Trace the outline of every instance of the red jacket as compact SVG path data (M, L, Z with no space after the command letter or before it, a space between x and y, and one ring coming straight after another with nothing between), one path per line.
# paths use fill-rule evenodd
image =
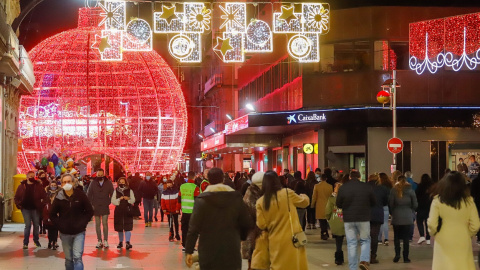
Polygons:
M166 212L167 216L169 214L179 213L180 209L181 209L181 205L178 201L179 193L177 189L173 188L169 188L169 189L164 190L163 195L162 193L161 206L162 210Z

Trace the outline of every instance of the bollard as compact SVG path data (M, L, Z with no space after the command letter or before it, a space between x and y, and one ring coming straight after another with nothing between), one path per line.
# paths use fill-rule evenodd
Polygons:
M23 214L22 216L21 210L16 207L15 202L13 205L12 221L16 223L24 223ZM13 176L14 184L14 194L16 193L17 189L20 185L23 180L26 180L26 175L24 174L18 174Z

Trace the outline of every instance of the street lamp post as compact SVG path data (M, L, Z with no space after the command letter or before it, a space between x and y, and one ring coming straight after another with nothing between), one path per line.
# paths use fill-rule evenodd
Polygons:
M397 82L396 77L396 70L393 70L393 80L391 89L392 103L392 124L393 134L393 138L396 138L397 136L397 124L396 105L396 86ZM394 152L393 157L393 164L395 171L396 169L396 155Z

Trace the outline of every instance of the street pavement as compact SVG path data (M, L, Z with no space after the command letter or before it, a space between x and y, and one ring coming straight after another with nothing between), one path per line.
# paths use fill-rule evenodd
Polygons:
M134 270L166 269L170 270L189 269L184 263L184 255L181 250L180 242L168 242L168 222L154 222L152 228L145 228L142 220L135 220L131 242L134 248L130 251L117 250L118 236L113 229L113 213L109 219L109 249L95 249L97 243L94 222L89 223L87 230L83 260L86 270L94 269L99 270L121 269ZM0 234L0 270L23 269L45 270L64 269L64 257L61 246L55 251L47 249L48 240L45 235L41 235L41 248L35 248L31 238L28 250L22 250L23 224L7 223ZM433 250L433 245L417 245L418 234L415 236L410 249L410 258L413 262L409 264L391 262L394 254L392 229L390 232L390 246L379 245L378 255L379 264L372 265L370 269L431 269L431 265ZM320 240L320 229L307 230L309 243L307 249L309 269L332 269L339 270L348 269L347 262L342 266L335 266L334 261L335 242L333 238L326 241ZM344 246L345 260L347 261L346 242ZM242 270L247 268L247 262L244 261ZM474 245L475 255L478 251L478 247Z

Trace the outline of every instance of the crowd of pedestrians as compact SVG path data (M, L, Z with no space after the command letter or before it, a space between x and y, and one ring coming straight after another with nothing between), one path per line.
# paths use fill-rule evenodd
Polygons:
M385 173L373 174L362 180L360 172L353 170L346 174L335 172L328 168L308 172L305 180L299 170L292 174L286 168L280 176L275 171L242 173L224 172L218 168L212 168L201 173L191 173L160 176L147 171L144 177L129 172L116 180L116 184L106 177L102 169L97 170L94 177L83 178L67 173L56 179L50 178L43 171L29 172L16 191L15 202L25 220L23 248L27 249L33 223L33 241L36 247L40 247L39 235L48 232L48 249L58 249L57 239L60 238L65 257L65 269L83 269L82 259L87 225L93 218L98 242L96 248L108 248L110 204L114 206L114 229L118 234L118 249L132 250L132 234L135 220L141 220L140 205L143 205L143 219L146 228L151 227L159 212L161 221L168 221L170 242L181 241L186 263L189 267L197 260L201 269L241 269L242 259L248 260L248 269L308 269L306 250L307 240L305 230L318 230L322 242L335 238L335 249L330 260L339 266L347 262L350 269L370 269L370 264L377 264L386 259L378 256L378 245L389 246L389 227L393 228L394 255L393 262L411 263L409 248L415 226L419 234L418 244L431 244L431 236L435 236L433 269L475 269L471 239L479 231L480 181L476 164L472 162L473 167L458 166L459 171L447 172L440 181L433 181L428 174L422 175L417 184L412 173L396 171L390 177ZM346 256L342 247L346 241ZM474 175L471 182L468 177Z

